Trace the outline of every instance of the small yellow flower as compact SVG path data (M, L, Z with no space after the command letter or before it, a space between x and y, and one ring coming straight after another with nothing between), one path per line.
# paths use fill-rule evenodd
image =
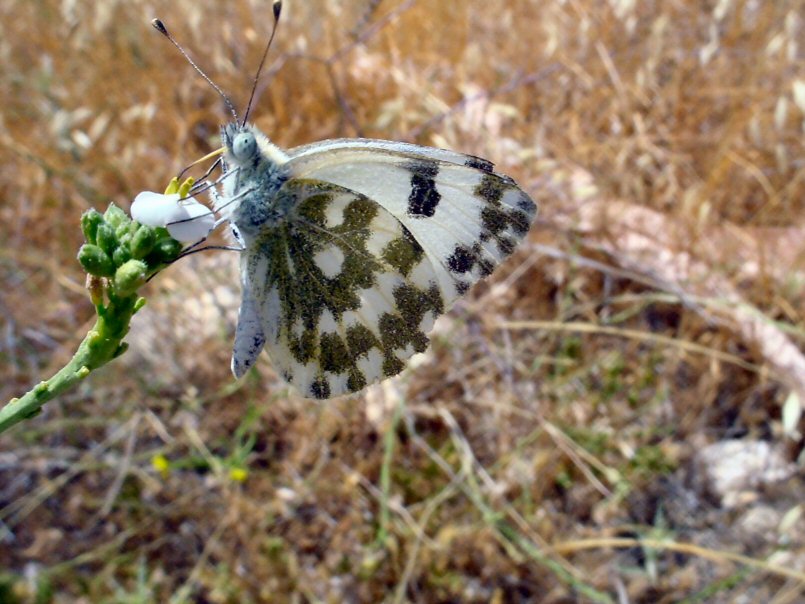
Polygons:
M229 476L232 481L241 483L245 482L248 477L248 469L238 467L230 468Z
M163 454L158 454L153 456L151 460L152 467L163 477L161 478L167 478L170 472L170 462Z

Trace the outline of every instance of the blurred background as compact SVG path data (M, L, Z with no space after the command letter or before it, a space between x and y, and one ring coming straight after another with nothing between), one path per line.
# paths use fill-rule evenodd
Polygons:
M805 398L805 12L802 1L717 0L681 2L488 0L288 0L251 117L281 147L359 134L449 148L488 158L538 200L542 211L527 241L509 261L436 324L432 348L400 377L356 395L321 404L303 400L283 384L266 356L242 382L233 383L228 364L239 294L236 253L199 253L164 271L143 292L149 303L132 324L129 352L0 438L0 602L801 602L805 597L805 535L801 406ZM85 209L128 204L141 190L161 190L179 169L218 146L218 129L230 116L220 98L149 24L157 15L242 112L272 20L270 1L0 1L0 403L20 394L64 365L95 318L75 256L82 239L78 218Z

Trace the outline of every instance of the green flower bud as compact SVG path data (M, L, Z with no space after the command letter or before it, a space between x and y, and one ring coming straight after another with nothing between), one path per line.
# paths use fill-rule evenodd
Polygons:
M138 224L132 221L128 221L120 224L115 228L115 233L121 241L125 236L129 236L133 235L136 231Z
M182 249L182 244L169 236L158 240L155 245L151 253L148 258L150 265L170 262L176 259Z
M167 228L163 227L150 227L155 231L156 240L158 241L164 238L172 238Z
M129 248L132 240L132 234L127 232L123 232L117 236L118 240L118 246L121 247Z
M145 263L140 260L133 259L126 262L115 271L114 284L116 293L121 296L127 296L136 292L138 288L145 284L147 276L147 267Z
M103 215L94 209L90 209L82 214L81 219L81 226L85 239L88 243L95 244L98 226L103 220Z
M111 256L118 246L118 240L113 228L106 222L100 222L96 232L96 243L105 253Z
M111 202L104 215L105 220L107 221L112 228L117 229L122 224L128 223L130 219L124 211L116 206Z
M132 258L132 254L129 247L124 245L120 245L114 252L112 256L115 266L120 266Z
M144 225L139 227L133 236L130 245L131 254L135 258L141 259L147 256L151 251L153 249L156 242L156 235L153 228Z
M86 272L92 275L100 277L109 277L113 275L115 271L115 266L108 254L98 246L91 244L83 244L79 250L78 259L80 263Z

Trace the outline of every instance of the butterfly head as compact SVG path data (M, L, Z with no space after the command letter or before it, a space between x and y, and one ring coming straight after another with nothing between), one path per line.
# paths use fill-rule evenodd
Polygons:
M254 126L250 124L242 124L232 121L223 126L221 135L222 143L225 148L225 159L228 165L240 168L247 168L254 167L264 159L277 165L283 165L289 158L261 132Z
M242 125L236 122L231 122L222 127L222 143L226 150L226 161L232 165L243 167L253 164L258 157L259 153L255 132L251 126L246 125Z

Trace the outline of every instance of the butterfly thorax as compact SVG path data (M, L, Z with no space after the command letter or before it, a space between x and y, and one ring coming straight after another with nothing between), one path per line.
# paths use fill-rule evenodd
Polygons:
M289 177L288 156L255 127L232 122L222 127L222 141L225 148L224 161L223 199L218 203L225 215L247 243L253 240L266 230L279 225L284 221L291 207L276 194Z

